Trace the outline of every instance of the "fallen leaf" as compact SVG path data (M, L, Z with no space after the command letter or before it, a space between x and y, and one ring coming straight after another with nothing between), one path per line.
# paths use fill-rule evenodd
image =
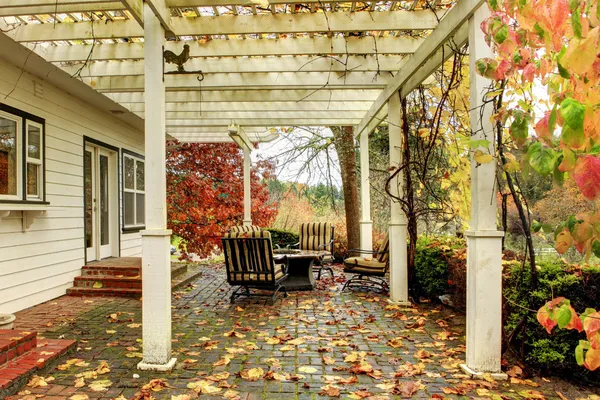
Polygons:
M323 396L336 397L340 397L340 390L337 386L331 385L327 385L322 387L320 393L319 391L319 395Z
M310 373L314 373L318 371L317 368L308 366L302 366L297 369L301 372Z
M335 360L332 357L328 356L323 356L322 359L325 365L331 365L335 364Z
M243 370L240 374L241 377L246 380L252 381L256 381L263 377L265 373L263 369L259 367L257 368L252 368L247 370Z
M108 380L97 380L95 381L94 381L88 385L91 390L98 392L103 391L107 391L110 386L112 386L112 381Z
M158 379L153 379L148 383L143 386L142 385L142 390L160 391L166 388L173 388L168 384L167 380L160 378L156 378Z
M89 398L90 397L86 394L75 394L70 397L69 396L69 400L88 400Z

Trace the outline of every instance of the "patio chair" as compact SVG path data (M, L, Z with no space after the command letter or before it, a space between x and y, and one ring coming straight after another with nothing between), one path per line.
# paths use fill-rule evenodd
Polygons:
M330 253L315 261L313 268L313 272L317 272L317 279L320 279L323 270L327 271L334 277L333 269L328 264L334 261L334 235L335 227L329 223L304 223L300 225L299 238L299 242L287 247L294 248L298 248L301 250L326 251Z
M388 271L389 265L389 236L387 235L377 251L357 249L349 250L349 255L354 254L358 255L344 259L344 271L355 274L352 278L347 281L342 290L353 287L372 288L377 288L386 291L390 290L388 284L384 277ZM370 254L372 257L359 256L361 254Z
M261 227L253 225L248 225L250 226L241 225L243 226L232 226L229 231L229 232L233 233L246 232L250 232L261 231L262 229Z
M235 232L229 233L222 239L224 251L227 276L228 283L233 286L240 286L231 294L231 303L239 296L269 297L268 295L251 292L250 289L268 290L273 292L270 298L273 303L281 290L287 298L287 292L282 283L287 277L287 259L283 258L283 262L276 263L273 254L270 233L266 231L254 231L250 232Z

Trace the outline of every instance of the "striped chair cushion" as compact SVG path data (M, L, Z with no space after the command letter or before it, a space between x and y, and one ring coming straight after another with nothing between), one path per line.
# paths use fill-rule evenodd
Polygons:
M271 238L271 235L269 231L259 230L253 230L255 231L233 232L233 231L225 234L225 237L228 238Z
M376 259L365 257L351 257L344 260L344 268L347 272L358 273L363 273L373 275L385 275L387 268L387 262L381 262Z
M331 224L326 222L324 223L304 223L300 225L299 240L300 243L299 248L302 250L329 250L319 246L330 242L332 238L331 235Z
M230 228L230 232L248 232L259 231L262 229L258 226L252 225L248 226L233 226Z
M281 265L276 266L274 262L271 241L271 234L267 231L251 231L247 232L231 232L225 235L225 238L237 239L250 238L263 238L269 240L224 240L224 250L226 254L228 274L229 278L236 281L248 281L269 282L273 282L273 267L275 272L275 280L281 279L284 275Z
M388 263L389 259L389 233L385 236L384 240L378 250L379 253L377 257L377 260L382 263Z
M255 281L264 281L266 282L271 280L271 274L243 273L234 273L234 279L239 281L242 280L247 280L249 279ZM284 277L285 273L284 271L285 265L283 264L275 264L275 280L278 280Z

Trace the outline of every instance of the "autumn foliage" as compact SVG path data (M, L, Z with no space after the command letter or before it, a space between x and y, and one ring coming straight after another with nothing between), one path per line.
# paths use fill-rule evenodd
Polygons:
M243 152L234 144L170 143L167 148L167 184L168 226L174 234L182 238L185 244L182 249L182 258L188 258L192 253L202 257L211 254L221 243L220 239L231 226L241 225L243 221ZM272 177L273 167L269 162L259 161L253 166L251 176L252 208L252 220L255 225L267 227L272 223L277 213L277 204L270 201L266 182Z
M494 97L503 94L505 100L494 116L500 124L507 127L512 141L525 155L519 169L526 174L532 170L543 176L552 176L557 184L572 180L586 199L594 200L600 197L600 69L599 47L600 31L600 12L596 2L573 0L528 0L516 2L511 0L488 0L493 13L481 26L487 40L497 53L495 59L481 59L476 62L479 73L498 82L503 89L490 92L488 96ZM595 210L591 212L579 212L556 228L555 233L557 251L562 254L572 246L588 257L592 254L600 255L600 213ZM514 163L509 166L514 171ZM540 87L547 92L541 93Z
M481 25L487 41L495 51L495 59L482 59L475 61L480 74L496 81L496 86L488 94L489 98L503 99L494 115L500 126L507 127L514 146L524 154L521 165L503 165L506 171L528 174L531 170L543 176L552 176L556 184L571 180L587 200L597 200L600 196L600 82L600 8L597 1L585 0L487 0L493 14ZM566 298L559 297L548 302L537 312L538 320L550 333L554 327L585 331L587 340L581 340L575 352L578 363L593 371L600 367L600 314L590 307L579 317ZM556 251L563 255L572 246L588 258L593 254L600 257L600 210L576 210L554 229Z

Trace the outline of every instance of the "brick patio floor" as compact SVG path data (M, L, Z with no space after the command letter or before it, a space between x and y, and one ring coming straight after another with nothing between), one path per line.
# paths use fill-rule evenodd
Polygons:
M19 394L9 399L146 399L181 399L201 397L219 399L310 399L336 397L357 399L478 397L491 399L560 398L559 393L569 399L600 399L590 390L571 385L557 378L526 380L516 383L473 381L461 373L459 365L464 359L464 316L442 308L425 305L404 309L387 304L385 296L351 292L340 293L343 276L337 269L337 283L327 276L320 281L316 291L294 293L270 306L262 302L239 301L233 305L229 303L230 288L225 281L222 266L207 266L204 274L191 288L173 295L173 349L178 361L175 369L168 373L145 372L135 369L141 357L141 301L132 299L63 297L18 313L18 328L37 329L41 336L78 340L80 346L69 363L58 366L43 376L46 385L24 387ZM165 384L170 387L155 391L142 387L152 382L155 389ZM93 373L101 364L109 367ZM162 383L152 379L164 378Z

